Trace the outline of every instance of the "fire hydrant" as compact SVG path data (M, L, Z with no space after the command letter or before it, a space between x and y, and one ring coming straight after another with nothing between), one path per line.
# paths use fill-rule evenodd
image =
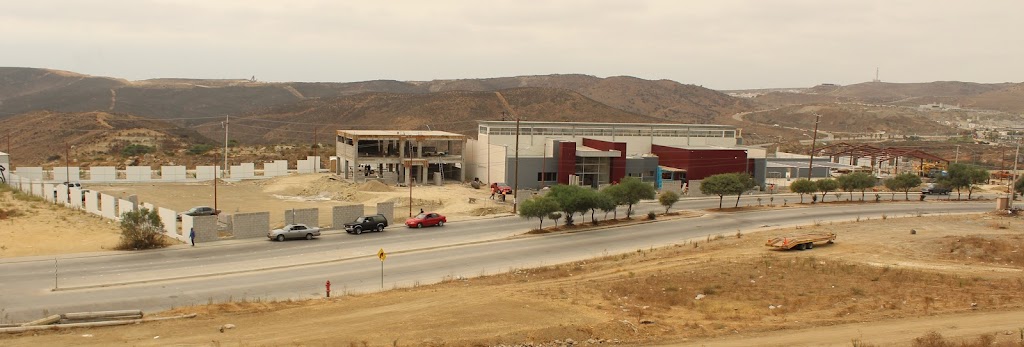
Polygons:
M330 295L330 290L331 284L329 280L326 283L326 295L329 299Z

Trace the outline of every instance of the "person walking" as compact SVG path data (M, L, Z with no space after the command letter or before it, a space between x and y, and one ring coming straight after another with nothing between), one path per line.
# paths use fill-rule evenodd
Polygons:
M195 238L196 236L195 231L193 226L190 231L190 235L189 235L192 247L196 246L195 245Z

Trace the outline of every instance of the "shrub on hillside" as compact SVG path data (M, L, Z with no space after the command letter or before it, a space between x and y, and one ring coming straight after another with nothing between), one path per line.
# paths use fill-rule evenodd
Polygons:
M136 144L130 144L121 149L120 153L124 156L136 156L151 153L155 151L154 147Z
M201 155L206 153L214 148L214 146L209 144L196 144L192 146L188 149L188 153L194 155Z
M156 211L143 208L139 210L127 212L122 215L122 219L120 225L122 233L120 242L116 248L123 250L131 250L161 248L168 246L162 234L164 225Z

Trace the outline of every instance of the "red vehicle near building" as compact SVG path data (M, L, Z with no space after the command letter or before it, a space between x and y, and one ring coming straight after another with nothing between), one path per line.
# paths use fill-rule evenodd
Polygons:
M409 228L420 228L430 226L443 226L446 221L446 217L437 213L429 212L431 213L422 213L412 218L407 219L405 223Z

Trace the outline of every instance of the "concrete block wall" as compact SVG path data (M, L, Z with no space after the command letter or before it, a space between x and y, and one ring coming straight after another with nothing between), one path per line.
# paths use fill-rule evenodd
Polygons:
M80 182L80 167L54 167L52 171L54 180L60 182ZM68 178L70 174L70 179Z
M123 199L118 199L117 207L117 220L120 220L121 216L128 212L134 211L136 206L132 201Z
M147 166L130 166L126 168L126 181L141 182L150 181L152 178L152 169Z
M101 211L101 215L105 218L116 220L118 216L117 199L113 196L105 194L101 194L101 205L100 207Z
M232 219L233 231L234 238L238 239L245 238L264 238L271 229L269 224L270 212L256 212L254 213L239 213L234 215Z
M42 182L37 181L34 179L31 184L31 194L35 196L42 197L45 195L41 192L43 192L44 186Z
M186 166L161 166L161 180L167 182L183 182L187 180L186 170Z
M297 161L297 169L298 173L314 173L319 168L320 160L320 156L307 156L307 159Z
M311 208L309 209L300 209L286 210L284 213L285 224L305 224L309 226L319 227L319 208Z
M396 205L392 202L383 202L377 204L377 214L383 214L387 218L389 222L389 226L392 226L396 224L394 206Z
M92 167L90 168L88 177L90 182L113 182L117 180L117 172L115 167L105 166L107 167Z
M255 165L252 163L242 163L241 165L235 166L231 166L230 174L232 179L250 179L255 177Z
M365 213L364 205L360 204L358 205L336 206L332 207L332 220L331 229L340 230L344 229L344 224L354 221L357 218L364 215Z
M195 228L196 234L196 243L202 242L219 241L217 221L217 216L196 216L192 218L192 227ZM188 236L188 230L183 230L186 237Z

